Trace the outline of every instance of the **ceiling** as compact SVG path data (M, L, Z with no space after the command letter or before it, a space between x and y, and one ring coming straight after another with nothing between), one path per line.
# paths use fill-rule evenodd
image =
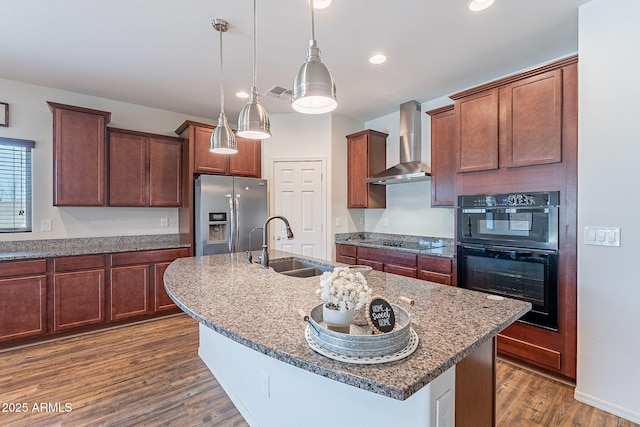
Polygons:
M230 122L234 123L245 101L233 95L239 90L249 91L252 79L253 1L246 0L3 0L0 23L0 77L207 118L215 121L220 112L219 77L219 34L212 28L211 19L222 18L230 23L229 31L223 35L225 109ZM484 12L471 12L467 7L469 0L333 0L332 6L315 12L315 32L322 59L331 71L337 86L338 107L335 113L365 121L396 111L401 103L414 99L424 102L576 52L578 48L578 7L590 0L499 0ZM311 16L307 0L258 0L258 90L262 94L275 84L290 89L297 71L305 59L305 51L311 35ZM290 103L262 96L261 101L270 114L293 112ZM376 66L368 64L368 57L379 51L389 57L386 63Z

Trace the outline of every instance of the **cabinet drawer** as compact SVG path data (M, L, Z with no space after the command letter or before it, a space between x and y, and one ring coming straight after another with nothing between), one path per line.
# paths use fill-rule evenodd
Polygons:
M399 266L391 264L384 264L384 271L389 273L413 278L417 278L417 269L408 267Z
M145 264L159 262L165 262L172 261L178 258L188 256L188 248L181 248L179 249L169 249L146 251L118 253L111 255L111 266L118 266L138 264Z
M337 262L350 265L356 265L357 263L357 259L354 257L342 256L338 254L337 256L336 254L336 262Z
M105 256L101 255L76 256L56 258L54 260L54 272L70 271L87 269L100 268L105 266Z
M517 356L531 362L558 370L561 368L561 355L558 351L539 346L500 334L497 337L498 352L507 354Z
M438 273L429 271L420 270L419 275L420 279L437 283L448 285L452 285L452 276L449 274Z
M448 274L452 274L452 260L447 258L424 256L419 256L419 266L420 270L424 270L441 273Z
M381 249L358 247L357 252L358 262L362 264L361 260L368 260L381 261L385 263L397 265L406 267L415 268L417 267L417 255L398 251L393 251Z
M384 265L382 262L371 260L358 259L358 264L360 265L364 265L372 267L372 269L379 271L384 271Z
M341 244L337 244L337 251L339 255L343 256L352 257L356 257L357 255L357 250L356 246L347 245Z
M22 276L40 274L46 273L46 259L38 259L40 260L18 261L14 261L0 262L0 277Z

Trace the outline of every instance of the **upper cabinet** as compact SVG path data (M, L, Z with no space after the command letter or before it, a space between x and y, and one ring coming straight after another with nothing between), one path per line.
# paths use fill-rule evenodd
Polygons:
M562 162L563 102L563 89L564 67L576 62L576 56L567 59L465 91L451 96L455 103L455 125L454 134L456 149L456 172L471 172L554 163Z
M505 135L506 167L512 167L561 162L562 147L562 70L554 70L507 84L505 90Z
M147 206L156 207L177 207L181 205L181 185L182 139L121 129L110 128L108 132L108 157L109 161L108 172L108 206L143 207Z
M106 202L105 193L105 149L106 127L110 120L110 112L94 110L51 102L47 102L53 114L53 142L54 184L53 205L58 206L105 206Z
M365 130L347 136L348 150L348 175L347 179L348 191L348 208L386 208L386 186L374 184L365 183L364 180L386 169L386 139L388 134L372 130Z
M251 140L237 137L238 153L231 155L217 154L210 152L210 137L216 126L187 121L175 133L189 139L192 146L193 154L193 172L198 173L252 177L261 178L261 140Z
M453 104L452 105L426 112L431 118L431 206L454 206L454 185L455 163L454 134L455 121Z

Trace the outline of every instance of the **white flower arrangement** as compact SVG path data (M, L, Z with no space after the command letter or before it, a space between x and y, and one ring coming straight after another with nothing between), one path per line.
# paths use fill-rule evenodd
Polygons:
M354 272L350 271L349 267L337 267L331 272L324 272L320 278L320 288L315 291L329 308L335 308L344 311L361 308L369 302L371 298L371 289L368 287L366 278L359 272Z

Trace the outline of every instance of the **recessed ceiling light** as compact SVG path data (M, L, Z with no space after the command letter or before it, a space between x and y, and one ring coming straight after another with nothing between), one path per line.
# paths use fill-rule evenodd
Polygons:
M317 9L322 9L326 8L331 4L331 0L312 0L314 5L314 8Z
M243 91L239 91L235 93L238 98L244 99L248 99L249 98L249 94L247 92Z
M494 0L472 0L469 4L469 8L470 10L475 12L484 10L490 7L494 2Z
M369 58L369 62L373 64L378 65L384 63L386 60L387 59L385 55L381 54L375 54Z

